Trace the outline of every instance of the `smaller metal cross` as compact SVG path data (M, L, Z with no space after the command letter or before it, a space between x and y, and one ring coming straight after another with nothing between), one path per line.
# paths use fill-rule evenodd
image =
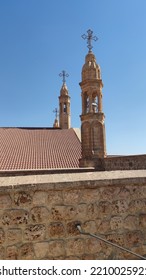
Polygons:
M95 36L93 36L93 31L89 29L87 32L89 34L87 35L84 34L81 36L84 40L87 39L87 46L89 50L89 52L92 52L92 49L93 47L91 43L92 43L92 40L96 41L99 39Z
M58 118L58 114L59 112L57 108L56 107L53 111L54 114L55 112L55 118L57 119Z
M63 77L62 82L63 80L63 84L65 84L66 80L65 78L69 76L68 72L67 74L65 70L61 70L63 71L58 75L61 77Z

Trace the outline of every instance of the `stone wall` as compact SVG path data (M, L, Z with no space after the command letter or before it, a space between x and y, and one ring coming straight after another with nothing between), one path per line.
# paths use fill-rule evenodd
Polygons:
M131 259L135 257L108 245L92 237L81 235L75 226L80 223L83 230L95 234L99 234L106 239L128 248L141 255L146 256L146 171L139 171L92 172L69 174L59 174L23 176L19 177L0 177L0 259Z
M104 159L104 169L107 170L133 170L146 169L146 155L134 155L132 156L118 156L112 157L108 156L108 157Z

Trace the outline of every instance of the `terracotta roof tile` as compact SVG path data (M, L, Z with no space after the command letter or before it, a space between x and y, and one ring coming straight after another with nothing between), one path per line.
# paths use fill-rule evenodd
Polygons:
M81 156L81 144L73 129L66 129L62 130L60 129L38 128L0 128L0 170L9 170L44 169L69 168L79 168L79 159Z

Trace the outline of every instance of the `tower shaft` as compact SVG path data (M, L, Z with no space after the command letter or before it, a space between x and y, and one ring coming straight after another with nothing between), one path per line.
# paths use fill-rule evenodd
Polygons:
M99 169L103 169L101 165L100 167L100 163L105 156L106 158L106 153L105 130L105 126L104 124L105 116L102 110L102 89L103 85L101 77L101 73L99 65L96 63L96 59L93 53L89 52L86 56L85 60L85 64L83 65L82 72L82 80L80 86L82 91L81 95L82 101L82 113L80 117L81 119L81 131L82 153L82 157L80 160L80 167L85 167L90 166L97 167L97 164Z

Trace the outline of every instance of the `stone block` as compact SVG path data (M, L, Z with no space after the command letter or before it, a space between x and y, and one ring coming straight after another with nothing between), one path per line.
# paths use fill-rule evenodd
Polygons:
M34 243L34 252L37 260L38 259L42 259L46 257L48 250L48 242L36 242L38 243Z
M59 205L63 204L63 198L62 193L61 191L57 191L53 190L55 191L49 191L47 194L47 203L49 208L49 206L51 207L53 205Z
M72 191L67 191L63 192L63 197L65 206L66 205L71 205L76 204L80 202L80 191L76 190L70 190Z
M88 254L90 253L91 254L99 253L102 249L102 242L96 238L90 237L92 238L87 238L85 241L85 253Z
M97 232L97 225L95 221L87 221L83 223L82 226L83 231L88 232L94 234L98 233Z
M12 206L12 202L11 198L9 194L0 194L0 209L9 208Z
M145 198L144 197L145 189L144 190L143 186L137 186L139 187L135 186L128 186L127 188L130 192L130 196L132 200L141 199Z
M51 212L52 220L57 221L66 220L70 220L74 219L76 215L76 211L75 207L71 206L54 206L53 208L52 206Z
M22 259L27 260L33 260L35 258L34 253L33 244L31 243L26 243L22 245L19 249L20 254L20 258L18 259L24 260Z
M112 201L116 199L118 194L119 194L120 190L120 188L118 186L114 187L116 186L111 187L107 186L108 187L101 187L100 190L100 200L107 201L111 202Z
M103 219L100 224L98 228L97 233L104 234L110 231L111 227L110 229L110 220L105 220Z
M129 201L131 198L130 190L129 189L125 187L121 187L120 190L120 192L118 194L118 199L121 199L119 200L124 199ZM117 200L117 197L116 198Z
M51 238L59 238L65 236L65 229L63 224L59 222L53 222L55 223L50 223L48 227L48 237Z
M140 228L145 229L146 229L146 214L140 214L139 217L139 222Z
M118 200L113 202L113 204L112 209L113 207L112 212L114 214L122 214L127 212L128 208L128 201L127 201L123 199L122 200Z
M15 246L8 246L6 249L6 259L9 260L18 260L19 258L19 252L17 247Z
M21 229L8 229L7 232L7 243L10 245L18 243L22 241L22 233Z
M85 250L84 246L85 248L84 240L80 238L76 238L74 239L70 239L66 241L66 252L67 256L73 255L77 256L75 255L81 255L85 253Z
M23 206L21 207L29 205L32 203L32 195L31 197L30 193L24 192L17 192L19 193L15 193L14 198L14 204L18 206Z
M106 201L100 201L100 202L97 209L97 217L100 218L105 218L110 216L112 211L112 204L110 202Z
M81 190L81 202L84 203L89 203L87 204L92 203L100 201L99 200L100 195L98 187L97 189L94 189L90 188L92 189L87 189Z
M35 207L31 209L30 214L31 221L34 223L44 223L49 221L50 217L49 212L47 208L43 206L41 207L37 206L39 207Z
M91 203L93 204L89 204L87 205L86 220L93 220L97 218L98 216L98 211L97 204L95 203Z
M124 219L123 225L125 229L132 230L137 230L135 229L139 228L139 218L137 216L129 215Z
M126 244L125 239L125 234L124 233L122 234L114 233L112 234L107 234L105 237L107 240L120 246L126 247L125 246L125 242ZM113 245L108 245L111 246Z
M110 223L111 230L123 229L121 228L123 228L123 218L120 216L115 216L111 218Z
M5 251L4 247L0 246L0 260L4 260L5 258Z
M55 241L50 241L48 244L48 256L53 257L51 256L56 257L64 256L65 254L65 244L63 240L53 240Z
M5 241L5 233L3 229L1 227L0 230L0 245L4 243Z
M111 260L112 260L116 259L115 254L116 250L115 247L111 246L104 242L101 242L102 248L100 252L101 253L96 254L96 259Z
M66 227L67 231L67 237L68 235L71 236L76 236L80 235L80 233L78 229L77 230L77 225L80 223L77 221L73 221L68 223L67 223Z
M47 192L43 191L37 191L34 193L33 200L33 204L36 205L42 205L46 204L47 198Z
M5 225L11 226L12 225L23 225L27 224L29 219L29 215L28 211L22 210L23 209L17 210L19 209L12 209L14 210L9 210L5 211L2 217L2 224Z
M129 205L129 212L136 215L136 214L140 212L144 212L145 210L146 204L145 200L137 199L136 200L132 200Z
M76 218L77 220L81 220L82 221L87 219L87 204L83 203L85 204L78 204L76 207Z
M24 239L27 241L33 241L40 240L44 240L45 237L46 229L44 225L37 224L39 225L31 225L27 227L24 231Z
M129 248L140 245L142 245L144 239L143 235L141 231L131 231L126 233L125 234L126 246Z

